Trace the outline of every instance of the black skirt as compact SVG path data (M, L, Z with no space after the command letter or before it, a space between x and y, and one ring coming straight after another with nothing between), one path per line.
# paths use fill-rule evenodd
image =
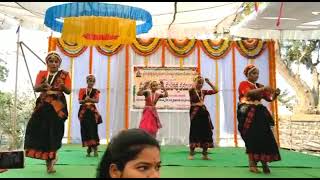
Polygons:
M33 113L27 125L25 136L24 148L26 152L26 156L33 158L46 160L51 159L55 159L56 153L61 147L62 143L62 139L64 135L64 126L65 118L60 118L54 109L52 105L46 102L42 102L41 107L37 108Z
M210 115L205 106L200 107L198 106L191 106L190 111L190 120L191 120L190 124L189 145L192 148L200 147L203 148L210 148L214 147L213 140L213 134L212 129L213 131L213 126L210 117Z
M88 146L95 146L99 145L99 144L98 125L95 118L95 113L89 109L86 109L83 115L83 117L80 121L81 129L81 133L82 145L83 147ZM81 111L82 108L81 107L79 111Z
M281 160L279 149L272 131L270 126L274 125L274 121L270 113L266 107L260 104L259 105L239 104L237 109L238 129L243 140L244 140L246 148L246 152L249 156L249 160L268 162Z

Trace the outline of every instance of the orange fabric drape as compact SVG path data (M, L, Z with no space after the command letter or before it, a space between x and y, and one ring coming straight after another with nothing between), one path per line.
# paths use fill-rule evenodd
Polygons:
M270 41L268 42L269 58L269 81L270 85L272 88L276 88L276 71L275 54L275 43L274 41ZM278 109L277 100L276 100L271 103L270 104L270 105L274 119L275 119L276 137L277 142L280 147L279 133L279 129L278 114Z
M110 96L111 90L110 86L111 80L110 82L111 78L111 56L108 56L107 61L108 61L107 66L107 81L106 86L107 94L106 101L107 99L106 106L106 137L107 143L109 142L110 138Z
M93 60L93 48L94 47L90 46L90 50L89 63L89 74L92 74Z
M237 101L236 93L237 89L236 84L236 67L235 58L236 60L235 53L235 45L233 42L231 49L232 47L232 64L233 80L233 105L234 121L234 142L236 147L238 147L237 136L237 107L236 103Z
M201 57L200 48L200 44L198 41L196 47L197 45L197 71L200 75L201 69Z
M129 90L129 80L130 70L129 53L129 45L126 45L126 50L125 67L125 100L124 104L125 108L124 106L125 114L125 128L128 129L129 127L129 93L130 95Z
M161 66L164 67L165 67L165 41L163 41L161 42L162 48L161 62Z
M51 36L49 36L48 47L48 52L53 51L57 50L56 49L57 42L57 38L55 38Z
M269 84L272 88L276 87L274 86L273 71L273 48L274 48L271 42L268 42L268 51L269 55L268 59L269 63ZM273 116L274 116L274 102L273 102L269 104L269 106Z

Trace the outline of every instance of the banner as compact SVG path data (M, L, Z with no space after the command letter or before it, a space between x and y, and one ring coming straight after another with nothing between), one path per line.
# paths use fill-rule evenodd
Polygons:
M160 81L164 81L164 86L168 92L168 97L159 99L156 105L157 109L165 109L176 110L189 109L190 105L190 101L188 89L192 87L194 77L197 76L196 67L188 67L184 68L174 67L166 67L162 68L158 67L134 67L133 90L133 109L140 109L144 108L145 102L145 97L136 95L139 89L139 87L143 87L144 83L148 81L157 81L159 85L159 92L163 93L161 89Z

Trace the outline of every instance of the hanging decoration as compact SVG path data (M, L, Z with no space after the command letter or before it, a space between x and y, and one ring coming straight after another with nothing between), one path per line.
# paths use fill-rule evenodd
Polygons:
M236 43L236 47L239 51L241 55L249 59L254 59L261 55L262 53L266 48L266 42L262 40L258 39L248 39L244 40L235 41Z
M102 54L106 56L111 56L116 54L120 51L121 51L124 46L123 44L107 43L107 44L100 46L96 46L97 51Z
M81 45L92 46L108 44L112 43L117 44L130 44L135 40L136 36L136 25L134 20L119 18L115 18L111 17L109 18L93 16L94 17L86 16L79 17L73 17L65 18L64 25L61 38L68 42L76 42Z
M150 38L146 39L138 38L134 40L131 46L134 51L138 54L142 56L148 56L152 54L159 49L159 48L162 44L163 40L158 38Z
M167 47L172 54L177 57L184 58L188 56L195 50L196 40L194 39L186 39L182 40L172 39L166 39L165 43Z
M233 42L227 39L213 40L208 39L206 40L199 41L200 46L202 49L210 58L215 59L219 59L223 58L228 53L231 48L231 43Z
M254 2L255 8L255 12L258 12L259 6L259 2Z
M79 45L76 43L71 43L67 42L60 38L58 38L57 43L56 43L58 47L64 55L71 57L77 57L81 55L82 53L86 51L87 47L88 46L83 46Z
M283 2L281 2L280 8L279 12L280 10L276 24L277 28L278 27L280 26L280 21L283 11Z
M249 58L247 59L253 60L261 55L266 48L268 41L266 41L255 39L249 39L238 41L232 41L227 39L213 40L208 39L206 40L192 40L188 39L184 40L164 39L155 38L143 39L138 38L130 45L134 52L142 56L146 57L158 52L159 48L162 47L162 54L161 58L164 64L164 59L165 53L164 48L167 48L175 56L179 58L185 58L189 56L196 48L197 44L206 55L213 59L217 60L221 59L227 55L230 50L234 48L238 49L239 53L243 56ZM56 44L61 51L67 56L72 57L76 57L82 54L87 48L87 46L81 46L76 43L72 43L64 41L60 38L57 38L57 43ZM107 56L111 56L119 53L123 48L124 44L107 43L101 46L95 46L98 52L102 54ZM56 38L52 39L55 40Z
M76 43L79 45L88 46L103 45L103 43L128 44L132 43L136 35L148 32L152 26L152 17L149 12L140 8L133 7L115 4L111 4L95 2L77 2L75 3L70 3L54 6L47 9L45 17L45 25L55 31L62 33L62 39L68 42ZM142 21L143 23L136 26L136 21Z

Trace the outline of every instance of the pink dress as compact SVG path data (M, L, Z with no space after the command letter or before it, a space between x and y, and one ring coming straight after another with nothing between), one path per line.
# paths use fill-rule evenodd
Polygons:
M160 122L158 114L155 106L159 98L160 98L164 95L157 93L155 93L149 92L145 94L146 98L145 99L145 105L140 123L139 128L144 130L150 134L155 138L158 131L162 126Z

